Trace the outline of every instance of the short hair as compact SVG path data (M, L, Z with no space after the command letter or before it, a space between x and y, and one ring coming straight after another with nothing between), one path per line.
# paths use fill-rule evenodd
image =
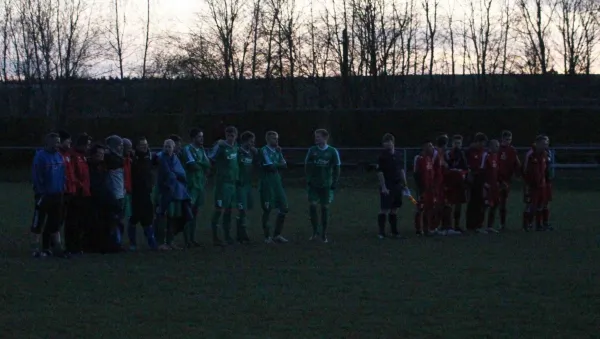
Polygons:
M488 141L488 137L483 133L479 132L475 134L474 141L477 142L486 142Z
M459 134L455 134L452 138L454 141L458 141L458 140L462 141L463 140L463 136Z
M491 144L495 143L500 144L498 140L497 139L493 139L489 141L489 144Z
M313 133L317 134L321 134L320 135L326 138L328 138L330 134L329 133L326 129L318 129Z
M537 142L541 141L545 141L547 137L548 136L546 136L542 134L541 134L537 136L536 137L535 141Z
M136 143L137 144L138 144L143 141L147 141L147 138L145 136L141 136L137 138Z
M240 139L242 143L248 142L250 140L255 138L255 134L253 132L249 131L246 131L241 134Z
M439 147L443 147L447 146L449 140L447 135L446 134L439 136L436 140L436 145Z
M179 136L175 134L173 134L168 137L168 139L169 139L176 143L181 142L182 138Z
M67 132L63 130L59 130L61 131L58 131L58 136L60 137L61 141L69 139L71 139L71 135Z
M192 128L189 133L189 137L192 139L196 138L199 134L203 132L202 129L196 128Z
M278 136L278 133L275 131L268 131L267 133L266 131L265 138L265 139L269 138L271 136Z
M59 134L57 133L52 132L47 134L46 135L44 138L44 142L49 142L50 139L53 139L60 138Z
M395 142L395 138L391 133L387 133L383 135L382 139L382 143L390 142L394 143Z
M503 130L501 136L503 139L506 138L512 138L512 132L508 130Z
M107 146L116 146L117 144L121 144L123 141L121 137L117 135L113 135L106 138L105 142Z
M88 144L92 139L87 133L81 133L76 139L76 143L75 141L76 146L87 146Z
M123 138L122 140L124 145L133 146L133 145L130 139L126 138Z
M238 131L236 127L234 126L228 126L227 128L226 126L225 133L228 134L236 134L237 136L238 132Z
M97 153L99 149L105 150L106 148L105 146L99 143L94 143L90 148L90 154L92 155Z
M163 145L163 146L167 144L171 144L175 145L176 142L172 139L169 138L169 139L164 140Z

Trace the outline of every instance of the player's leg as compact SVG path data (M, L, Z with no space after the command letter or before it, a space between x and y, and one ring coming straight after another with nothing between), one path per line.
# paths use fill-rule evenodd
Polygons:
M241 243L245 243L249 242L249 239L246 228L247 213L250 204L252 191L252 187L249 185L247 185L242 187L238 187L237 193L238 213L236 228L237 241Z
M331 189L324 188L320 195L319 202L321 209L321 214L322 236L322 241L327 244L328 241L328 232L330 221L330 205L333 201L334 193Z
M46 216L43 204L44 202L42 196L36 196L32 221L30 229L32 236L31 247L32 255L35 257L40 257L45 256L43 247L41 247L42 235L46 221Z
M278 211L276 218L275 226L273 236L273 241L279 243L287 243L288 241L284 236L283 238L282 233L285 221L289 208L286 194L283 185L279 184L275 189L275 206Z
M318 239L319 235L319 218L318 213L319 195L316 188L308 187L307 192L309 207L309 215L310 221L312 228L312 235L309 240L314 240Z
M75 234L75 230L77 226L77 204L76 197L69 195L64 198L64 241L65 251L68 253L74 253Z
M503 187L500 191L499 202L498 210L499 209L500 226L500 230L504 230L506 228L507 210L507 205L509 193L509 187L507 186Z
M142 205L140 194L137 193L130 196L130 201L131 215L128 220L127 231L128 238L129 244L129 250L134 251L137 249L137 224L140 223L141 216L140 214Z
M533 222L535 213L532 204L532 193L530 188L526 186L524 188L524 203L525 205L523 213L523 224L522 226L525 231L529 231L532 227Z
M265 182L261 182L260 187L260 197L262 212L261 219L261 223L265 239L265 243L272 243L272 238L269 225L270 218L270 214L274 206L274 202L272 188Z
M547 230L553 230L553 229L549 221L550 212L549 209L549 204L552 200L552 192L553 194L552 188L552 184L550 183L546 185L545 192L545 199L543 208L542 217L543 227Z
M150 195L143 195L139 197L139 203L137 213L137 221L142 225L145 238L146 236L147 243L150 249L156 250L158 246L155 234L155 230L153 226L154 216L154 210L151 197Z
M215 186L214 193L214 198L215 204L213 213L211 219L211 227L213 242L214 246L221 246L224 244L219 237L218 232L218 225L222 215L223 215L224 211L223 199L224 195L223 193L224 189L224 185L220 184Z
M389 190L388 194L383 194L385 193L380 192L380 209L377 218L378 231L378 235L379 239L386 239L386 221L388 215L392 209L393 201L394 197L393 196L393 192Z
M403 195L402 189L398 188L391 191L390 194L392 198L389 211L387 215L388 222L390 226L391 232L392 237L399 238L398 223L398 210L402 207L402 203Z
M233 211L236 207L237 193L236 184L228 184L224 185L223 196L223 221L222 225L225 243L230 244L234 244L234 240L231 236L231 231L232 215Z
M424 197L422 193L418 191L418 202L415 207L416 207L414 217L414 225L415 231L417 235L423 235L424 233L423 223L424 205Z
M63 196L61 195L55 195L47 197L48 203L46 206L46 223L45 227L47 227L48 231L51 235L51 239L53 246L53 255L61 257L68 257L68 253L63 249L62 245L60 229L64 221L63 218L64 213Z

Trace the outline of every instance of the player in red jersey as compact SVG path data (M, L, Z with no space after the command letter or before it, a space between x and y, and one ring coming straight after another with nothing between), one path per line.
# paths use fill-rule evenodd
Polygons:
M502 132L502 142L499 151L499 171L500 193L499 209L500 215L500 230L504 230L506 226L507 206L508 196L510 192L510 186L513 176L519 176L521 169L521 163L519 159L517 150L511 145L512 141L512 133L506 130Z
M488 211L487 218L487 228L484 229L488 233L499 233L499 231L494 228L495 217L500 201L500 190L501 190L499 178L499 158L498 154L500 146L499 140L491 140L489 143L489 147L488 152L484 153L481 166L484 179L484 186L483 193L485 205Z
M546 151L546 140L545 136L537 136L534 148L526 154L523 169L524 177L526 185L526 195L528 206L525 216L524 231L530 231L535 215L536 226L536 230L544 230L543 224L544 220L544 207L547 206L548 200L546 174L548 163L548 155Z
M434 185L435 175L433 161L433 146L431 142L425 142L422 147L422 152L414 158L414 174L418 189L418 199L417 210L415 216L415 227L417 235L428 235L432 234L433 226L433 215L435 203L435 194Z
M446 152L446 160L449 169L446 173L444 182L445 188L446 208L452 210L453 208L453 215L454 223L453 232L447 232L450 234L462 233L463 231L460 226L460 223L462 211L462 205L467 202L465 177L467 173L467 164L466 155L462 148L463 138L461 135L454 135L452 149Z
M452 229L452 212L451 207L447 204L446 189L446 185L445 181L448 170L448 164L446 161L446 150L449 140L448 136L444 134L438 137L436 141L436 148L433 157L433 162L435 175L434 179L435 193L435 198L436 204L434 209L433 224L434 229L439 227L440 229L435 233L442 235L454 235L458 233Z
M477 133L471 146L466 153L467 157L468 175L467 174L468 192L468 201L466 215L466 224L467 230L476 231L480 233L487 233L482 228L484 220L484 215L483 186L484 181L481 172L481 164L483 156L488 139L486 135L482 133Z

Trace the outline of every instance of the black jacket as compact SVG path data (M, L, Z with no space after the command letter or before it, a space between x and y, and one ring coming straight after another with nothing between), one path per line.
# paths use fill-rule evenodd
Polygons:
M131 174L132 178L132 194L151 194L153 187L154 180L153 177L153 157L151 152L141 153L143 152L136 151L132 158Z

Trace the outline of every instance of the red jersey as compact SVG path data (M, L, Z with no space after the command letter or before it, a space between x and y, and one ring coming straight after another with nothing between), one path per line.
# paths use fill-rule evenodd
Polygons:
M435 184L435 173L433 160L432 156L422 154L415 157L414 164L414 172L416 176L418 185L421 190L425 191L433 189Z
M523 169L525 180L529 186L535 188L544 187L546 184L546 173L548 165L548 156L546 151L537 152L533 150L531 150L526 154Z
M468 170L472 172L479 173L481 169L482 160L484 155L484 150L478 148L472 147L471 146L466 153Z
M61 150L60 153L63 159L65 166L65 174L66 178L65 185L65 193L72 194L76 193L77 188L77 184L75 174L73 161L71 159L71 153L69 150L65 151Z
M433 157L433 163L435 182L436 187L442 187L444 183L444 178L447 167L447 164L445 160L445 153L438 150L435 150Z
M515 174L519 173L521 165L518 155L517 151L511 144L506 146L500 146L499 155L499 181L505 183L510 183L512 178Z
M80 196L87 197L91 196L90 187L90 180L89 167L85 155L76 151L71 151L71 161L73 162L74 172L75 177L77 185L76 194Z
M484 174L485 185L491 187L495 187L499 186L499 158L497 153L487 153L487 152L483 154L483 158L481 164L482 173Z
M124 172L124 182L125 190L127 194L131 194L132 190L132 179L131 168L132 160L131 156L128 155L124 157L123 174Z

